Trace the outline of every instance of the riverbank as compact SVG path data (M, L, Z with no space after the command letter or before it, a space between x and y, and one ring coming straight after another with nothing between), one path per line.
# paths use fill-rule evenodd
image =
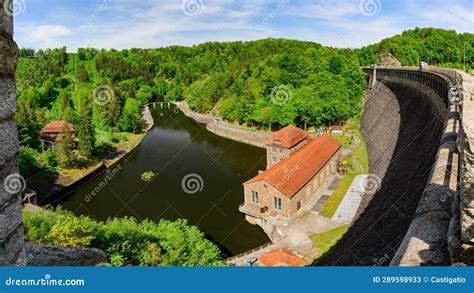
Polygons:
M99 158L92 159L82 163L80 167L67 169L59 169L52 171L46 171L35 175L27 179L27 185L29 189L35 190L38 196L38 201L39 205L58 203L58 195L62 199L86 182L91 180L102 173L122 159L126 155L131 152L139 146L150 129L153 127L154 123L150 110L148 106L144 106L142 110L142 116L144 127L143 129L144 133L138 134L126 134L125 142L117 143L112 151L108 151L106 154Z
M192 111L184 100L181 102L175 102L176 106L187 116L193 119L199 123L207 124L206 125L207 130L217 135L234 140L259 147L265 148L265 140L272 134L269 132L265 132L252 129L249 129L237 126L222 120L223 119L207 114L203 114Z

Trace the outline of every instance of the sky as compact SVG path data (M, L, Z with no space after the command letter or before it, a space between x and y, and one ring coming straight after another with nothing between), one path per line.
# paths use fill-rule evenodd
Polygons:
M474 0L291 0L134 0L14 0L13 7L8 8L14 16L15 30L15 39L20 48L29 48L42 49L66 46L71 53L81 47L110 48L120 49L137 47L144 48L156 48L174 45L183 45L188 46L209 41L243 41L267 38L283 38L312 41L328 46L356 48L377 42L384 38L399 34L405 30L417 27L434 27L448 29L454 29L459 32L474 32Z

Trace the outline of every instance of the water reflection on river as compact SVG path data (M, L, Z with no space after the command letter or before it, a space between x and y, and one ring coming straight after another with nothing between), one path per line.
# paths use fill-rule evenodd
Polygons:
M243 215L238 211L239 204L243 202L243 182L254 176L265 167L265 155L264 150L217 136L207 131L205 126L197 123L173 107L165 106L161 108L158 103L155 109L151 108L155 124L143 141L141 145L120 162L121 170L115 175L102 175L80 188L62 206L79 214L88 215L99 220L105 220L110 217L132 216L141 219L147 218L152 220L186 218L190 224L199 226L209 239L220 245L226 254L236 254L256 247L268 241L267 237L261 229L246 222ZM146 183L141 180L141 174L147 170L159 173L151 182ZM182 179L189 174L188 186L182 186ZM89 196L99 185L101 190L94 196ZM184 191L193 192L197 188L198 192L191 194Z

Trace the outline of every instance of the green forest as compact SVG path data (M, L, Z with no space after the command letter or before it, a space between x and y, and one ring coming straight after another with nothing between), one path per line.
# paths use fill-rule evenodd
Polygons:
M156 49L100 50L92 48L81 48L75 53L68 53L66 48L41 50L21 49L17 71L18 107L17 119L22 150L21 154L23 170L28 173L35 173L35 163L27 158L38 157L44 164L66 168L74 164L71 154L71 139L65 139L55 152L47 151L42 153L38 132L48 121L63 120L71 122L77 130L78 151L81 157L87 158L95 155L112 143L124 139L123 133L138 133L142 131L141 118L141 106L154 101L174 101L185 100L192 110L205 113L211 112L229 121L252 126L274 129L290 124L304 127L340 124L360 113L365 86L365 77L360 66L379 62L382 55L389 54L398 59L402 65L415 65L422 60L436 65L462 68L464 60L469 69L474 67L474 34L459 34L450 30L416 28L370 46L355 50L331 48L310 42L280 39L267 39L247 42L207 43L190 47L175 46Z
M401 34L385 39L378 43L354 51L359 57L361 64L367 65L380 63L381 56L388 54L395 57L400 62L402 66L416 66L419 62L424 61L431 65L435 65L441 67L464 69L464 62L467 69L474 69L474 34L467 33L459 34L453 30L447 30L432 28L415 28L417 29L405 31Z

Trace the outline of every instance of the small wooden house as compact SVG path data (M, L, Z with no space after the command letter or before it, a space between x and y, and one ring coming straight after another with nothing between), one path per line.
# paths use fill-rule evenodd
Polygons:
M41 138L42 144L43 149L48 148L55 148L57 143L57 142L61 141L62 137L62 132L65 130L71 134L74 139L75 131L73 124L65 121L54 121L47 124L39 133Z

